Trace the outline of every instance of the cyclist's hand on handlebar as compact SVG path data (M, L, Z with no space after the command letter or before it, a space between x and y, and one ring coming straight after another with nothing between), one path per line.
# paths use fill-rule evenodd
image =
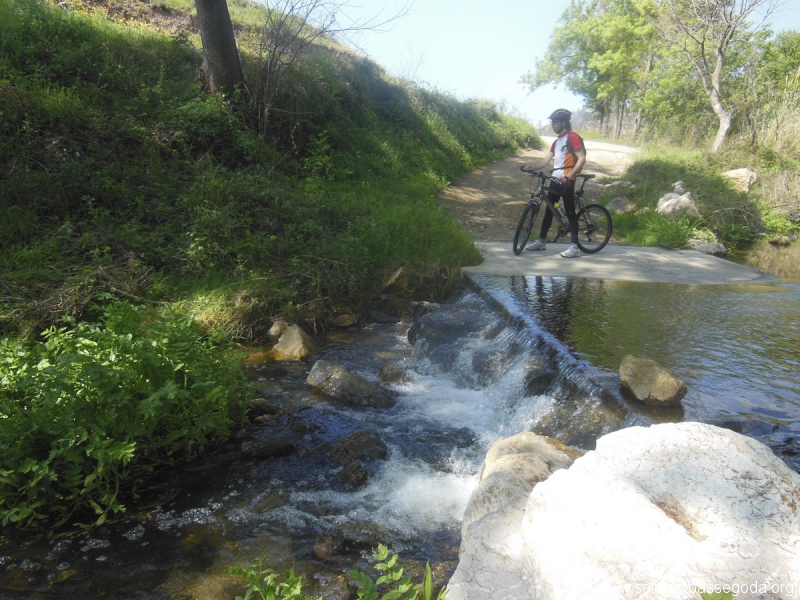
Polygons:
M522 165L520 168L521 171L528 173L532 173L533 171L533 170L530 166L526 165Z

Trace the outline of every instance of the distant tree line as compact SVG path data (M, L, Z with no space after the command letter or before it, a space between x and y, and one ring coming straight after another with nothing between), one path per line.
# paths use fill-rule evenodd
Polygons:
M570 91L584 98L586 108L594 113L606 135L620 138L624 124L631 124L633 135L653 137L677 136L711 140L711 150L717 152L732 133L753 143L771 135L781 136L781 128L791 123L796 135L798 124L797 100L800 93L800 31L776 34L760 26L769 15L781 8L779 0L572 0L553 34L546 54L522 80L533 90L549 84L563 84Z

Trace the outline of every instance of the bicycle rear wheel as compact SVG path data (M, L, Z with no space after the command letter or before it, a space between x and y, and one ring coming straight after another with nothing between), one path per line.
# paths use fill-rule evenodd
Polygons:
M530 237L539 209L539 203L528 203L519 220L516 230L513 242L513 251L518 256L524 249Z
M611 217L606 208L599 204L591 204L584 207L577 215L578 223L578 240L577 244L580 250L586 253L594 253L598 252L607 245L612 233L612 222Z

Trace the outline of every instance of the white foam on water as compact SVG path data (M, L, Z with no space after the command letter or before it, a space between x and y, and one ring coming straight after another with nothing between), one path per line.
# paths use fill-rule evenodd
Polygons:
M445 529L458 530L469 499L477 483L486 451L496 440L528 429L555 401L547 396L524 397L524 376L528 358L520 355L509 360L500 378L481 389L469 389L442 374L421 374L410 370L410 381L392 385L398 399L397 411L389 422L373 423L389 446L389 455L378 472L363 489L353 492L326 490L293 492L291 502L297 506L307 503L315 506L322 519L330 522L347 521L378 524L382 528L402 537L409 538ZM404 430L403 436L429 435L439 429L445 434L468 428L478 441L465 448L459 447L455 438L450 454L434 465L404 455L401 447L386 439ZM423 368L423 372L430 373L433 369Z
M456 387L453 382L437 376L417 375L412 382L399 388L403 395L400 400L403 404L404 409L412 413L414 419L436 422L448 427L458 429L466 427L478 434L497 427L499 415L492 399L484 390L475 390Z
M425 463L394 460L386 464L379 475L369 486L367 494L373 502L353 512L361 512L358 520L366 519L371 522L379 523L398 534L409 537L422 532L430 532L445 528L458 528L472 490L477 482L477 475L449 473L435 470Z
M420 461L409 461L394 453L395 457L390 458L366 487L355 492L317 491L296 492L292 494L292 504L299 505L308 501L321 508L325 516L320 518L335 523L339 521L373 523L394 534L407 538L444 529L458 529L469 498L478 478L477 473L454 473L439 471ZM292 517L296 519L300 516L295 512Z

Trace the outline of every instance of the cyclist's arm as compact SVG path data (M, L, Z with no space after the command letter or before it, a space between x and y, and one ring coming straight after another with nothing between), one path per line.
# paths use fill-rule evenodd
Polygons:
M546 156L538 162L531 165L523 165L521 168L522 171L530 172L543 170L553 159L554 155L551 151ZM586 157L584 152L584 163Z
M577 158L576 163L570 171L569 178L575 182L577 174L581 173L583 166L585 165L587 156L586 155L585 149L576 149L575 154Z

